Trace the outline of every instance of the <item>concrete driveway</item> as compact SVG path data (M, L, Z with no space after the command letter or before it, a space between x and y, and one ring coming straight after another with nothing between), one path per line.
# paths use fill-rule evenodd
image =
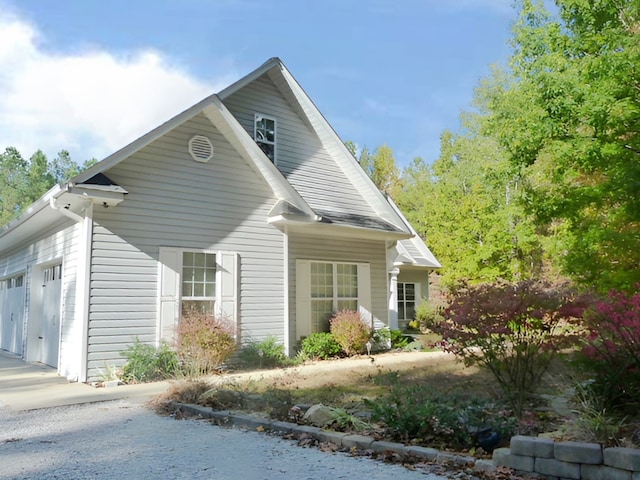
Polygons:
M70 382L65 378L57 375L56 370L46 365L35 363L26 363L16 356L4 351L0 350L0 406L5 406L14 411L22 411L61 406L82 404L122 399L131 399L141 401L145 401L164 392L168 388L168 383L164 382L134 385L122 385L110 388L96 388L82 383Z

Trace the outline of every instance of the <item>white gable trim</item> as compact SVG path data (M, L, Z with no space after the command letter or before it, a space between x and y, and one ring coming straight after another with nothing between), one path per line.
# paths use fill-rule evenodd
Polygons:
M257 79L276 66L283 65L280 59L276 57L273 57L268 60L262 65L253 71L219 92L218 97L223 100Z
M309 216L314 220L318 219L315 213L302 197L286 180L279 170L268 158L256 143L240 124L217 96L212 96L210 105L204 107L203 112L212 123L225 137L231 144L266 182L273 190L277 197L290 203Z
M284 79L298 105L329 153L336 158L343 158L348 161L342 161L336 162L353 182L355 187L361 191L370 202L375 212L390 223L403 231L407 231L405 223L389 205L384 196L361 167L335 131L300 85L281 62L277 71Z
M400 241L396 247L399 255L396 259L398 265L407 264L403 261L402 257L409 259L413 265L434 268L442 268L442 266L433 254L428 247L408 221L399 208L391 198L392 197L387 197L386 199L390 205L404 221L407 227L413 235L413 237L409 239ZM404 244L408 242L420 253L421 258L414 258L408 251Z

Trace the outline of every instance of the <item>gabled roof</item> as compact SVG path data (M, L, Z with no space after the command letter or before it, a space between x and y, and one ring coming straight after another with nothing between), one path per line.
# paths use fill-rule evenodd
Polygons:
M442 266L402 213L400 209L390 197L386 197L392 208L402 217L407 227L413 234L412 238L398 241L396 248L398 254L393 263L397 266L403 266L407 265L432 269L442 268Z
M64 218L57 210L47 208L52 197L58 198L60 193L76 186L86 189L101 190L102 175L111 168L195 116L203 113L270 187L278 200L273 212L278 212L278 219L269 219L274 223L291 221L348 227L387 233L390 239L408 238L412 233L405 219L393 209L366 174L312 101L278 58L272 58L255 70L220 92L207 97L104 159L64 184L58 184L32 205L19 217L0 230L0 249L5 248L49 225ZM302 119L316 134L330 154L339 158L338 165L352 181L355 187L368 199L379 218L350 219L324 212L327 216L323 223L321 212L316 213L266 156L223 103L223 99L265 74L269 75L290 104L297 109ZM37 214L38 228L22 225ZM110 185L110 193L121 195L127 193L117 191L118 186Z
M384 224L386 230L406 233L410 233L406 227L406 221L390 208L388 202L356 160L335 131L297 81L279 58L275 57L266 62L253 72L221 91L218 95L223 101L252 82L264 75L268 75L273 82L292 107L297 110L299 116L318 137L327 151L333 158L337 159L336 163L350 180L355 188L367 199L376 215L383 221L377 222L378 218L370 218L365 224L378 223L377 228ZM363 221L358 221L353 224L354 227L363 227Z

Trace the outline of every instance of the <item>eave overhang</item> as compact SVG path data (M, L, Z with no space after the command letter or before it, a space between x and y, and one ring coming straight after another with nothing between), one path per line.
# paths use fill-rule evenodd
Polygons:
M90 204L99 205L104 208L113 207L122 202L127 192L124 188L116 185L101 185L69 183L58 184L53 187L17 218L9 223L0 230L0 251L11 249L23 243L27 240L46 230L55 224L67 218L77 221L82 218L83 213Z
M394 241L411 238L411 234L403 232L381 230L355 226L328 224L317 221L299 220L281 216L277 217L269 218L269 223L279 227L286 227L288 233L296 233L308 235L329 236L348 238L355 238L386 241L387 240Z

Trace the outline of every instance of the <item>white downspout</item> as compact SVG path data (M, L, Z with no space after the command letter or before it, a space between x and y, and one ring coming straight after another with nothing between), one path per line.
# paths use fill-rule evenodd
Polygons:
M88 358L88 328L90 285L91 245L93 229L93 204L88 200L84 209L84 216L79 215L62 206L57 204L57 198L51 198L50 203L51 207L80 225L81 233L79 238L78 253L78 267L76 281L76 298L74 316L74 323L81 326L78 355L79 359L79 369L76 373L78 382L87 382Z
M82 327L82 332L80 342L80 363L79 382L86 382L88 377L88 336L90 287L91 279L92 247L93 225L93 204L91 203L85 210L85 216L81 225L81 232L80 243L78 247L79 256L77 281L76 288L76 307L75 316L76 320Z

